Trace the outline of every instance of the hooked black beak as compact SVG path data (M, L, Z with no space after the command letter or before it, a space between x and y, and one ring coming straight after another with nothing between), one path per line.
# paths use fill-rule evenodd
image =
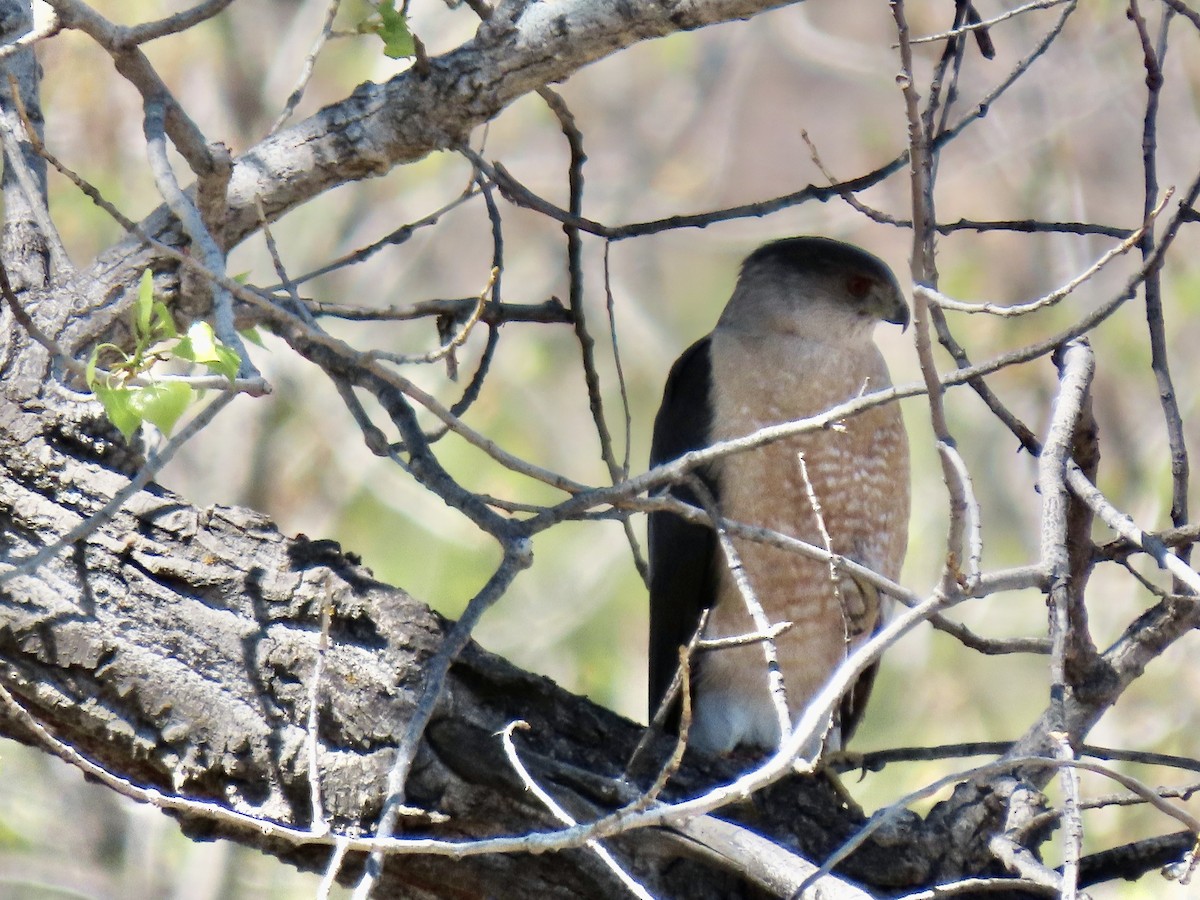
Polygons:
M902 295L897 292L893 306L884 317L884 321L901 326L902 332L906 331L911 321L911 315L909 307Z

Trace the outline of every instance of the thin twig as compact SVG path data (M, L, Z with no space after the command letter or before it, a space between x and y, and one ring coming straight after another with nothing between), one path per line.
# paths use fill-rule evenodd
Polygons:
M982 531L982 515L981 508L975 493L973 481L965 461L956 447L939 440L936 445L939 455L956 477L958 486L957 490L964 502L965 535L968 550L964 574L964 589L969 593L973 592L981 576L982 559L984 550Z
M1017 877L995 877L993 878L965 878L957 881L938 884L930 888L897 896L892 900L941 900L963 894L973 897L982 896L986 893L994 893L1004 896L1019 896L1030 892L1044 895L1048 897L1057 897L1058 893L1057 889L1041 881Z
M521 719L508 723L500 734L506 757L528 791L532 793L562 825L573 826L579 824L552 796L535 781L519 758L513 740L513 732L517 729L526 730L530 728L529 724ZM647 890L627 873L607 849L597 840L590 840L586 845L618 879L630 894L643 900L654 900Z
M1187 18L1200 30L1200 13L1190 7L1181 0L1163 0L1163 2L1175 12Z
M304 60L295 87L285 102L283 109L267 133L272 136L283 126L292 115L300 102L315 69L316 60L329 38L342 0L330 0L322 27Z
M387 246L397 246L406 242L419 230L436 224L448 213L477 196L479 192L472 181L460 195L433 212L397 228L368 245L345 255L315 269L293 278L293 283L298 286L340 269L363 262ZM269 293L283 285L276 285L266 288Z
M1160 538L1140 528L1132 518L1112 505L1073 462L1067 462L1067 484L1075 495L1086 504L1111 528L1127 541L1139 547L1150 556L1193 594L1200 594L1200 575L1178 556L1170 551Z
M849 206L873 221L885 224L898 225L899 221L895 218L866 205L852 192L846 192L840 196ZM838 180L825 165L816 145L806 129L801 129L800 136L810 152L810 157L814 164L831 186L837 184Z
M926 36L910 38L909 43L913 45L945 41L981 29L985 30L1004 21L1031 11L1051 8L1060 5L1069 0L1034 0L1034 1L1008 11L990 19L964 24L951 30ZM894 44L893 49L899 46Z
M621 357L616 325L615 301L612 288L609 258L611 242L606 241L604 246L603 263L604 284L611 346L624 418L625 439L623 456L620 468L622 480L628 478L631 462L633 428L632 415L624 369ZM625 518L623 528L635 568L645 585L649 587L649 566L642 552L631 521Z
M1113 259L1137 246L1173 195L1174 189L1169 189L1151 210L1142 226L1099 258L1093 265L1061 287L1037 299L1019 304L1005 305L988 302L980 303L964 303L950 298L928 286L918 285L913 289L922 292L930 301L947 310L971 314L985 313L1002 317L1015 317L1028 314L1055 305L1089 280Z
M209 230L195 205L179 186L167 155L165 123L165 106L159 101L145 103L144 126L150 166L160 193L198 251L205 269L213 273L223 273L225 269L225 254ZM240 360L239 376L245 378L262 377L251 361L234 323L232 300L229 293L220 282L211 281L211 290L215 332L222 342L236 352Z
M911 271L913 284L936 287L935 243L937 235L932 226L936 219L933 197L933 155L936 151L921 114L919 98L914 80L913 60L904 0L890 0L899 40L901 74L896 77L902 93L907 118L910 166L910 193L913 216ZM945 413L943 392L932 351L929 303L919 291L914 291L914 342L926 391L931 423L936 439L949 447L955 446ZM961 577L959 570L963 554L967 501L959 475L949 457L943 454L940 458L948 496L949 512L945 562L942 575L942 591L949 593L952 584Z
M163 37L181 33L220 13L231 4L234 0L206 0L191 8L161 19L125 28L119 30L116 42L128 46L138 45Z
M1162 298L1161 268L1149 272L1143 286L1151 357L1151 370L1155 379L1168 438L1172 473L1172 500L1170 513L1173 526L1180 527L1188 522L1189 461L1183 424L1169 363ZM1134 23L1142 45L1147 89L1146 107L1143 120L1142 147L1144 207L1149 212L1158 194L1157 132L1160 97L1165 78L1163 63L1166 55L1168 29L1174 13L1170 7L1164 11L1157 46L1152 42L1147 25L1136 0L1129 0L1128 18ZM1145 260L1152 256L1155 248L1154 233L1148 229L1140 236L1139 247ZM1191 548L1184 547L1180 557L1187 563Z
M770 698L776 716L780 745L786 739L792 724L787 697L787 689L778 660L778 651L773 638L769 637L772 625L761 604L746 572L738 552L725 527L724 521L714 496L701 479L692 477L687 486L696 494L712 521L719 545L725 558L725 564L757 633L763 635L760 645L766 667Z
M691 666L702 640L711 610L703 609L696 626L687 644L680 647L678 665L671 681L651 719L625 765L623 778L628 779L656 733L663 728L674 706L676 698L680 698L681 717L679 731L673 756L678 755L681 761L691 722ZM660 772L659 779L663 778L663 773L671 765L669 761Z
M445 636L437 652L425 667L425 681L418 701L410 716L397 748L396 758L388 774L386 800L375 834L376 838L385 839L391 837L405 802L406 783L421 738L439 700L451 665L466 645L478 620L505 592L518 573L533 563L529 541L517 540L505 544L502 562L483 589L470 601L462 615ZM384 853L377 850L371 854L353 894L354 900L367 900L382 871Z
M798 451L796 454L800 473L805 489L806 498L815 518L815 522L825 550L830 554L829 575L833 593L842 611L844 627L849 627L849 619L839 584L839 573L834 558L834 551L830 534L826 525L821 504L810 478L803 451ZM848 632L845 636L848 642L849 638Z
M309 680L305 746L307 759L313 831L328 831L329 825L321 795L321 774L319 754L319 696L329 644L333 600L332 593L332 575L327 570L325 578L325 598L320 607L320 629L312 674Z
M105 199L97 188L67 166L52 153L48 149L29 121L22 108L22 118L25 125L26 136L36 152L61 174L72 182L81 192L129 233L142 237L144 233L137 224L122 213L115 206Z
M501 270L494 267L490 272L487 282L475 300L474 308L460 326L437 348L422 354L398 354L381 351L370 351L367 355L372 358L383 359L399 364L426 364L436 362L448 357L468 339L475 325L481 321L488 297Z
M588 330L584 300L584 284L582 264L582 240L579 227L571 223L565 223L563 229L567 238L567 266L569 278L568 305L572 313L572 322L578 343L590 410L600 445L601 455L614 484L623 480L627 473L616 460L611 433L605 415L599 375L595 357L595 341ZM570 110L560 96L546 87L537 91L559 122L570 152L568 170L569 214L572 219L578 219L582 212L584 182L583 167L586 160L582 135Z
M403 306L372 307L312 300L306 300L305 304L314 316L325 316L351 321L407 321L421 318L445 316L456 319L469 315L478 302L476 297L426 300ZM537 304L499 303L487 303L482 314L482 322L491 325L514 323L568 324L571 320L570 312L554 297Z
M903 154L868 174L836 185L822 186L809 185L802 190L768 200L692 215L677 215L655 220L618 226L610 226L582 216L572 216L569 212L540 197L523 185L500 164L490 165L480 160L481 168L497 183L505 197L515 204L538 212L590 234L613 241L619 241L684 228L703 228L715 223L744 218L760 218L775 212L811 201L823 201L865 189L881 182L902 168L908 157Z
M63 26L56 12L51 8L48 20L40 28L29 31L13 40L0 46L0 60L5 59L20 50L55 36L62 31Z
M502 217L495 199L495 187L476 171L475 180L482 196L491 231L492 243L492 255L491 264L494 275L491 282L491 296L483 306L484 320L488 326L488 335L474 374L460 397L449 409L452 414L461 418L479 397L498 347L501 333L498 322L488 317L491 312L503 307L503 275L505 267L505 243Z
M349 848L349 840L345 837L339 835L334 845L334 850L327 863L316 895L317 900L327 900L336 882L337 875L340 871Z
M1119 536L1094 548L1093 557L1094 561L1120 561L1135 553L1141 553L1143 549ZM1200 523L1193 523L1180 528L1173 528L1153 533L1153 537L1169 548L1192 544L1200 540Z
M780 622L774 624L764 632L759 631L717 638L708 638L698 642L697 649L701 651L709 651L749 645L767 640L774 640L795 626L792 622Z
M30 575L66 548L87 537L112 519L130 498L148 485L154 477L173 457L184 444L206 427L221 410L232 401L237 393L222 393L205 407L159 450L148 452L146 461L132 479L95 513L70 530L56 541L26 559L17 561L13 567L0 573L0 586L18 576Z
M639 805L635 803L630 809L647 808L656 800L682 764L693 719L690 663L695 651L695 646L706 622L708 610L705 610L691 645L679 647L679 665L677 670L678 686L676 690L680 698L680 712L678 734L670 755L661 767L653 783L644 793ZM659 716L664 716L671 707L674 699L669 688L656 714L655 725L660 725ZM627 774L637 758L636 748L626 769ZM654 729L647 729L646 736L650 735Z
M1083 236L1098 235L1123 240L1131 234L1131 229L1101 224L1069 221L1054 221L1027 219L1021 220L998 220L984 221L961 218L953 222L937 224L937 233L945 235L963 231L972 231L981 233L996 232L1068 234ZM911 223L903 220L897 220L896 224L902 227L910 227Z
M271 229L267 214L261 197L256 197L256 207L264 240L276 274L287 293L287 298L296 314L303 318L312 326L314 320L314 316L303 301L294 282L289 276Z
M958 97L958 80L965 57L967 41L965 33L948 39L930 78L925 107L921 119L923 133L930 137L945 128L953 104ZM954 28L978 20L978 15L971 0L955 0ZM974 32L982 50L986 45L985 56L991 58L994 54L994 47L991 42L989 33L986 28ZM930 155L929 178L931 186L936 181L939 157L936 152ZM945 79L948 71L950 75L949 82Z

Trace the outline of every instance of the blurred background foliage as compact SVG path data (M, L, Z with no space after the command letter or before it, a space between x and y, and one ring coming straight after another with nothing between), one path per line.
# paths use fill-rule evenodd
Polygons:
M801 135L806 131L836 178L852 178L892 159L906 143L891 16L886 3L811 0L751 20L643 44L588 68L561 88L586 139L586 216L614 225L762 200L824 181ZM164 473L162 482L196 503L242 504L270 514L284 532L338 540L375 572L453 618L497 562L494 545L390 464L371 455L332 387L269 335L253 356L276 390L268 398L239 400ZM937 195L939 218L1081 220L1135 228L1142 214L1141 130L1146 88L1139 40L1120 2L1084 3L1045 58L941 155ZM42 756L5 741L0 755L0 895L19 897L287 897L312 895L316 880L237 846L190 844L158 813L128 805ZM732 286L740 258L765 239L816 232L862 244L907 274L910 236L831 200L712 226L629 240L610 247L611 292L632 423L629 452L634 472L644 469L652 419L670 360L711 327ZM537 539L535 562L477 631L481 645L636 719L644 717L645 594L618 524L566 524ZM145 48L156 67L206 134L241 153L260 141L281 109L325 14L327 0L239 0L214 21ZM1045 659L982 656L924 628L889 652L856 749L1015 738L1047 703ZM490 376L466 422L517 455L586 483L606 481L570 326L505 325ZM68 33L41 45L48 145L135 220L158 204L146 165L139 98L85 36ZM1095 399L1104 452L1099 485L1145 527L1169 525L1169 461L1139 297L1091 335L1099 360ZM463 158L440 153L375 180L340 187L290 215L272 229L292 276L318 267L450 202L472 176ZM368 261L307 283L302 293L317 300L383 307L480 293L491 265L490 225L477 199ZM1100 237L959 232L941 241L941 290L960 299L1010 304L1038 297L1072 278L1113 244ZM967 389L955 389L947 401L952 425L982 501L988 570L1036 558L1039 508L1034 463ZM1196 755L1200 676L1192 640L1167 652L1089 737L1092 743ZM515 103L473 141L533 191L565 206L567 149L552 114L533 95ZM1200 39L1180 20L1166 58L1159 152L1162 186L1190 182L1200 141ZM505 300L532 303L566 295L565 242L558 224L504 203ZM920 592L935 584L944 551L945 497L922 400L904 404L914 449L912 539L903 581ZM1053 333L1112 295L1139 263L1132 255L1121 259L1058 307L1020 320L951 316L957 337L978 361ZM1170 348L1190 446L1196 448L1200 273L1194 228L1167 265L1165 300ZM407 64L387 59L377 38L347 35L328 44L293 123L369 79L383 81ZM970 47L956 110L965 112L1033 46L1058 10L1023 15L991 29L999 54L986 62ZM52 176L52 213L78 262L120 238L120 229L62 179ZM585 237L586 305L597 344L609 419L623 454L622 409L606 323L602 241ZM1111 641L1153 598L1121 569L1107 563L1092 578L1089 606L1098 641ZM536 503L551 495L450 436L436 446L443 463L469 487ZM1047 626L1042 596L1003 594L959 608L954 615L987 635L1041 635ZM994 376L993 387L1036 432L1043 432L1057 379L1048 359ZM437 0L413 0L410 24L434 56L471 37L475 15ZM362 325L329 321L327 327L363 348L419 353L437 345L433 322ZM848 783L868 811L961 766L952 762L896 766ZM1086 819L1089 851L1175 828L1151 811L1123 807ZM95 8L124 24L158 17L191 5L180 0L106 0ZM265 286L277 279L260 236L233 252L229 269ZM943 31L954 13L950 0L912 0L908 13L915 34ZM911 334L879 336L898 384L918 378ZM859 198L899 217L907 216L909 185L902 172ZM1094 891L1096 897L1187 897L1186 889L1153 878ZM463 389L432 365L409 375L448 403ZM345 0L337 23L347 31L371 12L364 0ZM466 378L480 355L482 328L459 354ZM1153 783L1180 781L1179 773L1128 768ZM917 63L926 76L942 47L926 44ZM1018 4L979 0L985 18ZM1114 786L1084 775L1088 792L1112 793ZM1143 2L1154 23L1161 7Z

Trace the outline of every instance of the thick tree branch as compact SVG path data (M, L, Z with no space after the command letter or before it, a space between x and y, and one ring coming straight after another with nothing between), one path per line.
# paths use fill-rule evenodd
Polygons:
M467 44L431 60L428 75L409 70L384 84L362 84L347 98L266 139L236 161L227 194L226 247L232 247L259 228L258 200L271 221L339 184L385 174L394 167L464 143L474 128L488 121L515 100L550 83L563 80L586 65L643 40L741 18L787 4L787 0L677 0L651 4L570 0L552 6L528 2L503 2ZM107 308L155 256L133 237L105 252L77 282L68 347L93 339L112 317ZM140 223L144 230L173 244L180 242L165 206ZM61 15L86 8L69 0L55 0ZM78 25L102 35L102 27L80 12Z

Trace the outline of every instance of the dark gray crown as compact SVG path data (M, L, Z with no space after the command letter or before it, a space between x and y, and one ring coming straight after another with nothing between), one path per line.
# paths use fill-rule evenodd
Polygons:
M743 262L741 272L745 274L755 268L766 265L777 265L805 273L826 273L830 274L856 272L899 287L890 268L879 258L855 246L829 238L814 236L800 236L770 242L753 251Z

